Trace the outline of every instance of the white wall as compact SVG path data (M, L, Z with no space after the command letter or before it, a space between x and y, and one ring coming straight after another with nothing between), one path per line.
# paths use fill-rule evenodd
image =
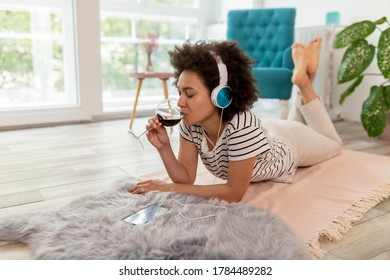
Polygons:
M209 15L212 17L208 20L208 24L206 30L206 38L209 39L223 40L226 39L227 25L226 26L228 12L231 10L242 9L250 9L260 5L259 3L264 0L242 0L238 1L232 0L219 0L213 1L203 0L208 1L207 5L210 9L214 8Z
M257 2L254 0L242 0L238 1L232 0L221 0L217 1L214 1L220 4L218 5L217 6L217 11L216 9L217 14L215 15L216 23L223 23L227 21L227 15L230 10L243 9L250 9L256 6Z

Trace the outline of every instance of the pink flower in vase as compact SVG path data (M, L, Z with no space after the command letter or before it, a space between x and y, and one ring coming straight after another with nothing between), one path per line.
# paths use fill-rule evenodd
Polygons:
M148 33L146 38L140 38L140 41L141 45L145 50L147 54L151 54L154 51L158 49L158 42L159 34L155 33Z
M147 36L147 38L140 38L140 43L141 45L145 50L147 54L147 61L146 72L149 73L153 73L154 71L153 66L151 60L151 56L152 52L158 49L158 43L157 41L159 37L159 34L155 33L148 33Z

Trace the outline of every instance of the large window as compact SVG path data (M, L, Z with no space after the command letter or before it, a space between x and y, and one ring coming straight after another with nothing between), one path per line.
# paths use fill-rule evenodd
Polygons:
M12 127L24 127L29 125L85 121L109 118L113 116L128 116L133 107L137 81L128 75L133 72L144 72L147 64L147 56L140 41L149 34L158 34L158 49L153 52L151 59L156 72L172 71L169 64L168 52L175 44L179 44L188 39L198 39L205 25L204 12L200 12L199 1L210 3L204 0L0 0L0 130ZM150 114L156 103L164 97L161 80L144 80L137 110L139 114ZM176 94L176 89L169 87L169 95ZM172 78L167 85L171 86Z
M9 110L73 105L78 103L75 78L75 65L71 15L65 1L39 1L39 5L32 1L2 0L0 4L0 110Z
M179 44L188 39L197 39L199 35L199 9L197 0L178 1L174 0L123 0L111 1L101 0L101 44L103 93L103 107L104 111L130 110L134 100L137 81L128 77L130 72L144 72L147 64L147 55L141 44L143 38L150 36L157 36L158 49L152 53L151 59L155 72L168 72L172 70L169 64L168 52L175 44ZM144 80L138 108L147 110L153 107L162 97L162 90L161 81L154 79Z

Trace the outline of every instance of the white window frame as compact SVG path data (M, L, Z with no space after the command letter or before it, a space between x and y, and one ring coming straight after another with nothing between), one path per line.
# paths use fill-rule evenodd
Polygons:
M157 21L164 21L173 22L177 21L179 25L181 22L192 23L198 23L198 34L203 34L202 30L205 30L204 25L201 15L203 15L202 10L206 1L198 0L198 8L173 7L162 4L156 4L149 0L140 0L135 3L131 3L125 0L100 0L100 10L102 15L115 18L128 19L134 22L135 20L144 19L146 14L148 20ZM134 103L136 88L132 91L129 91L129 98L125 98L126 102L118 100L119 101L114 101L115 111L109 109L103 113L103 115L110 116L130 115ZM157 102L161 100L161 96L146 96L141 94L139 98L137 110L137 116L148 116L153 114L154 106ZM159 39L159 44L179 44L184 41L177 39ZM131 38L117 38L117 40L125 42L137 43L139 39L135 37L136 33L134 29ZM175 91L171 86L167 89L171 92ZM148 90L144 85L142 91ZM134 23L131 27L135 28ZM104 36L101 40L105 40Z
M76 73L76 79L75 88L80 102L74 106L52 108L19 110L0 111L0 130L51 124L70 123L110 118L113 117L108 113L104 113L102 107L102 84L100 50L100 5L99 0L7 0L4 2L11 1L13 6L17 5L26 6L36 5L41 6L46 6L50 3L65 3L70 14L65 18L72 19L73 29L68 30L66 36L74 36L74 46L75 54L65 54L70 56L70 63L75 63ZM163 15L171 17L173 12L172 7L154 4L148 1L142 4L131 5L124 0L113 0L106 8L104 3L101 5L108 10L137 13L141 12L157 17ZM199 33L202 38L205 38L205 27L209 23L212 7L215 7L214 1L200 0L198 13L195 15L199 20ZM194 17L194 9L185 9L181 8L176 10L182 15L190 17ZM130 112L122 112L123 117L129 116Z
M64 5L68 14L63 19L67 21L66 35L66 42L73 45L64 48L71 52L64 54L67 58L67 62L76 72L75 83L69 88L65 90L73 90L77 92L78 104L71 106L64 106L52 108L44 108L0 111L0 130L46 124L66 123L92 120L92 116L101 112L101 106L99 106L101 98L100 50L99 29L99 9L98 0L68 0L64 1L56 0L12 0L12 6L19 5L22 7L31 6L52 6Z

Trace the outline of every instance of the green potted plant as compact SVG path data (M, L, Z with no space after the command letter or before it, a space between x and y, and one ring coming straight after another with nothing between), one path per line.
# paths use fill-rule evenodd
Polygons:
M339 102L341 105L347 96L353 93L367 75L376 75L383 76L384 80L380 85L372 85L369 95L362 105L361 118L362 125L370 137L376 137L382 134L386 126L390 109L390 25L386 17L373 22L367 20L355 23L348 26L336 35L333 48L339 48L348 47L343 56L337 75L337 80L339 84L354 80L352 83L340 97ZM377 28L381 34L377 46L369 44L366 38L373 33ZM364 72L374 59L376 53L377 63L380 73L374 74ZM382 25L386 28L382 30Z

